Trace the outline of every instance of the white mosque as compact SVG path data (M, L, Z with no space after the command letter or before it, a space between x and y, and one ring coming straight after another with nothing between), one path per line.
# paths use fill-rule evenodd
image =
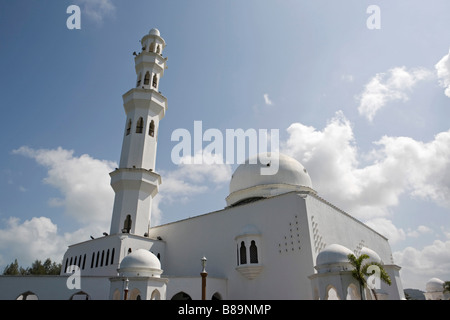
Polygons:
M365 299L405 299L398 267L394 262L388 239L319 196L312 184L307 170L297 161L285 155L279 154L279 171L273 175L260 175L262 164L246 161L235 170L230 182L230 191L223 209L152 228L150 223L152 200L158 192L162 179L155 169L155 164L159 124L167 111L167 100L158 89L166 67L167 59L162 54L166 44L157 29L153 29L141 39L142 51L135 54L136 86L123 95L126 118L119 168L110 173L112 187L115 193L110 232L101 237L70 245L63 258L61 275L55 276L0 276L0 299L51 299L134 300L267 299L343 299L361 299L358 283L353 277L347 255L369 254L370 260L381 263L391 279L391 285L381 282L372 290L366 290L363 294Z

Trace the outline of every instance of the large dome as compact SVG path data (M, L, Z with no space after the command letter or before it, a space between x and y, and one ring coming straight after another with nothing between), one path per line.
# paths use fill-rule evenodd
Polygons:
M277 154L263 153L248 159L236 169L230 182L230 193L226 200L228 206L235 205L245 200L261 198L265 198L276 195L293 191L313 191L311 180L309 175L303 165L293 158L283 154ZM278 162L276 156L276 155L278 155Z

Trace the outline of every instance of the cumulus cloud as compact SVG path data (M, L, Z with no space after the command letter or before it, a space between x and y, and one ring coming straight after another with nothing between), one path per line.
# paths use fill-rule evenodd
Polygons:
M112 1L113 0L75 0L75 4L82 6L82 12L90 19L98 23L102 22L104 17L114 15L116 8Z
M57 225L47 217L36 217L23 221L13 216L3 221L4 226L0 231L0 248L3 252L0 256L0 265L5 265L12 262L17 258L20 265L29 266L34 260L50 258L56 262L60 261L68 245L89 239L89 235L101 234L108 227L111 216L114 194L109 184L109 174L116 165L114 162L98 160L93 158L88 155L74 156L74 152L60 148L54 149L34 149L24 146L12 151L13 154L29 157L48 170L43 182L55 188L61 193L61 197L48 199L49 207L62 207L66 215L80 224L81 228L63 234L59 231Z
M109 173L117 166L114 162L95 159L85 154L78 157L74 155L74 151L61 148L53 149L34 149L24 146L12 151L13 154L22 155L33 159L40 165L45 166L48 170L47 175L43 182L57 189L61 193L61 197L48 199L48 204L53 207L63 207L67 215L79 222L84 223L92 222L97 223L108 223L110 219L114 197L114 193L110 185Z
M409 247L393 253L395 263L403 267L400 272L404 288L419 288L424 290L426 283L430 278L437 277L443 280L450 279L450 240L445 241L439 240L435 240L432 244L420 249Z
M393 224L391 220L384 218L375 218L365 222L365 224L389 239L390 244L394 244L406 238L406 234L403 229L397 227Z
M168 172L162 173L164 176L159 195L161 197L159 201L173 202L174 200L179 201L188 201L193 196L205 193L209 190L222 187L229 182L231 175L231 165L223 163L223 159L222 155L208 153L203 150L192 156L185 156L181 159L180 164L177 169Z
M407 236L411 237L416 238L424 234L427 234L432 232L433 230L427 226L421 225L416 228L418 229L412 230L408 230L407 235Z
M438 79L439 79L439 83L444 89L445 87L445 95L450 98L450 51L449 49L449 53L442 58L435 66L436 71Z
M438 133L430 142L419 141L406 137L383 137L374 143L373 149L363 154L357 147L352 128L350 123L340 111L321 130L295 122L287 129L288 137L282 145L282 151L299 160L307 169L312 179L313 187L326 199L339 206L361 220L371 221L374 229L383 231L390 239L400 240L405 237L405 231L393 228L386 219L391 213L392 208L399 204L401 194L430 201L450 209L450 131Z
M389 239L390 244L397 244L406 239L432 233L431 229L424 225L417 226L415 230L404 230L395 226L390 218L402 195L429 201L446 208L450 208L450 131L441 132L429 141L425 142L406 137L391 137L385 136L374 142L372 149L365 153L358 149L351 124L340 111L321 130L295 122L287 129L288 137L281 145L282 152L289 154L301 162L309 172L314 187L320 196L343 209ZM402 267L401 276L405 288L424 288L427 281L433 277L450 278L450 233L443 230L442 234L447 234L447 241L437 240L422 249L408 248L394 253L394 262Z
M54 261L58 261L62 256L61 250L65 250L67 244L62 241L63 239L57 234L57 227L49 218L43 217L35 217L21 223L18 218L12 217L5 221L5 227L0 230L0 249L3 250L7 249L8 254L17 258L20 265L29 265L36 259L42 260L49 257ZM14 261L9 257L2 255L0 257L0 265L5 265Z
M407 101L409 98L409 94L416 84L420 81L430 79L433 77L433 72L425 68L413 68L409 70L405 67L396 67L385 72L376 74L366 85L362 93L356 97L359 102L358 110L360 114L364 116L370 121L372 121L376 113L389 102L396 101Z

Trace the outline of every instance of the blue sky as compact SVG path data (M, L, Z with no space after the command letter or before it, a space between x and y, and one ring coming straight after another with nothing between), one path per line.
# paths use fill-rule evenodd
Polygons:
M296 158L308 169L314 186L320 195L389 237L396 263L400 265L404 287L424 289L426 281L433 277L450 280L450 37L449 2L436 0L430 6L423 1L265 1L247 0L131 1L105 0L32 1L18 0L0 2L0 81L2 116L0 171L0 264L1 268L17 258L24 267L36 259L60 259L67 246L109 230L113 196L108 174L119 162L125 119L121 96L136 84L132 52L139 50L139 40L152 28L158 28L167 45L163 55L168 57L168 66L159 88L168 99L168 112L160 124L156 167L164 182L154 205L152 223L156 225L224 208L231 174L237 165L176 166L169 157L176 142L170 140L172 132L180 127L193 132L194 121L202 121L203 129L279 129L281 150ZM66 8L72 3L81 7L81 30L68 30ZM371 15L366 10L372 4L380 9L380 29L369 29L366 24Z

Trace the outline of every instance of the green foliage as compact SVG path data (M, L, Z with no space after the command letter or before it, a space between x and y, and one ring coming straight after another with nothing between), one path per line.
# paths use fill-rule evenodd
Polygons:
M442 292L446 293L448 293L446 292L450 293L450 281L445 281L443 287L444 287L444 291Z
M352 271L352 275L358 282L360 286L360 290L361 300L363 297L363 289L367 287L367 282L366 277L370 276L376 272L374 270L373 273L369 273L368 270L370 266L377 266L380 271L379 275L381 280L391 286L391 280L389 276L380 263L374 262L370 262L363 264L365 260L370 258L367 254L363 254L358 257L350 253L347 257L350 263L354 268Z
M19 266L17 259L12 263L6 266L4 270L3 275L56 275L60 274L61 268L61 264L56 264L54 261L53 263L49 257L43 263L39 260L35 260L30 267L25 269Z

